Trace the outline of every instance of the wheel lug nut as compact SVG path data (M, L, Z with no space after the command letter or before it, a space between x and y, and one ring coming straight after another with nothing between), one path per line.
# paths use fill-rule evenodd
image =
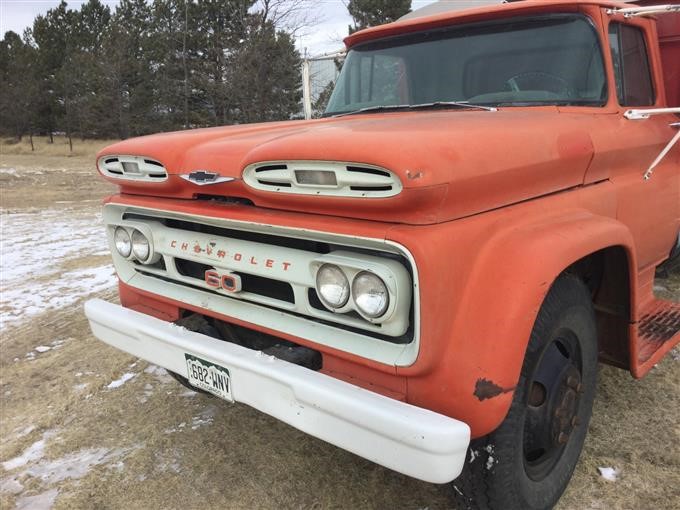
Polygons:
M561 444L565 444L568 440L569 437L567 433L561 432L558 437L558 443Z
M577 389L577 391L580 385L577 378L573 376L569 376L567 380L567 386L573 389Z

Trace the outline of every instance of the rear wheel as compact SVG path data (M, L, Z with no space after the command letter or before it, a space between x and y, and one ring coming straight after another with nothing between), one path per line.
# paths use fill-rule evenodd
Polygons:
M552 508L567 486L582 449L592 411L597 375L597 337L591 297L585 284L575 276L563 275L555 281L538 314L527 349L520 377L508 415L496 431L484 438L471 443L468 462L462 476L453 482L454 496L465 508L478 509L528 510Z

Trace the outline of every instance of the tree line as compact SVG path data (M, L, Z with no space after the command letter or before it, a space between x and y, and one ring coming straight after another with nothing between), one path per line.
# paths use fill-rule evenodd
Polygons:
M300 113L301 87L300 56L294 45L295 31L310 20L314 0L122 0L113 11L98 0L89 0L75 11L63 0L58 6L37 17L32 26L21 35L8 31L0 43L0 134L20 139L25 135L64 133L70 138L126 138L155 132L231 124L291 119ZM352 0L346 5L355 22L351 30L391 20L410 9L410 0Z

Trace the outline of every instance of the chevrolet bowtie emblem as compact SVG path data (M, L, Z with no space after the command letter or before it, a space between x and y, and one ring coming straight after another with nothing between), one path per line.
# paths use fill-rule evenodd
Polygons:
M198 185L208 185L229 182L236 180L234 177L224 177L217 173L203 170L197 170L199 171L194 171L188 174L183 174L179 176L188 181Z

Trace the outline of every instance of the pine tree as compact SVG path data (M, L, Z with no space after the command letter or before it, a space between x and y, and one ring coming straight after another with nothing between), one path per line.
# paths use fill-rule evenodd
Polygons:
M239 60L248 47L251 35L257 35L257 31L250 32L250 27L255 25L255 15L248 12L256 2L252 0L199 0L197 7L200 13L192 48L195 64L193 71L194 85L196 92L193 97L195 108L201 112L201 121L210 125L218 125L233 122L233 111L238 108L237 97L234 92L242 78L243 69L239 66Z
M43 16L38 16L34 22L32 33L33 39L36 46L36 71L39 77L39 92L37 105L40 128L48 134L52 141L52 135L58 126L62 125L64 114L64 89L65 83L60 78L60 71L66 59L68 42L73 26L73 11L67 9L67 4L63 0L58 6L50 10Z
M238 73L231 82L230 93L236 100L234 111L235 121L246 123L279 120L287 120L300 110L301 90L301 77L299 71L301 63L300 56L295 48L293 38L286 32L277 30L270 22L264 26L258 25L252 26L249 35L237 57L235 64Z
M82 138L89 137L102 137L108 135L107 122L103 120L108 116L106 100L106 90L103 74L103 64L106 60L103 47L104 39L111 17L111 12L108 6L103 5L99 0L88 0L81 8L74 20L75 24L70 43L71 50L67 56L64 66L71 76L73 93L71 101L74 109L74 118L75 128Z
M347 7L350 14L354 21L354 25L349 27L350 34L362 29L394 21L411 11L411 0L350 0Z
M259 5L253 0L153 0L121 0L113 13L99 0L87 0L79 10L70 10L64 1L35 20L32 29L23 40L16 34L8 33L0 44L0 131L18 137L35 129L48 135L63 130L68 136L125 138L154 132L234 123L289 119L299 111L300 91L299 58L289 26L299 13L302 3L273 0ZM276 20L287 25L285 30L278 26Z
M158 0L153 3L152 19L150 28L151 36L147 47L146 58L152 71L153 81L146 85L152 90L153 100L153 110L152 117L157 131L167 131L195 125L191 117L192 102L191 97L192 86L190 81L192 75L191 48L197 21L201 17L194 3L183 0Z
M36 118L36 113L34 106L38 90L35 63L36 57L34 48L15 33L9 30L0 43L0 97L0 132L13 136L18 142L27 133L32 134Z
M154 125L153 82L153 71L149 61L149 47L153 40L151 9L144 0L122 0L114 12L105 35L103 43L105 59L102 63L104 83L109 104L108 113L114 125L114 135L123 138L149 133L157 130Z

